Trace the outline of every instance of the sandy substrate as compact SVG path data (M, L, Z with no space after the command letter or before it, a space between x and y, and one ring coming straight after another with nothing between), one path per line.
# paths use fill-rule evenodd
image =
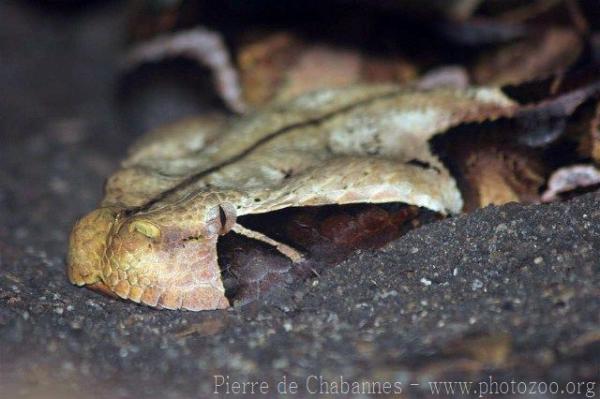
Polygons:
M267 396L275 396L282 380L298 383L298 392L328 392L347 383L362 382L361 392L391 383L391 392L400 390L409 396L430 396L431 383L438 381L478 381L501 383L543 381L561 391L600 394L600 370L600 193L592 193L563 204L544 206L510 205L490 208L418 229L380 250L355 253L348 260L310 280L283 287L249 305L224 311L199 313L159 311L110 299L68 284L64 263L68 233L74 220L94 207L100 197L103 179L115 168L132 138L124 134L111 107L114 54L119 50L120 2L70 14L41 14L39 7L9 0L0 5L5 22L0 40L4 60L0 65L0 84L4 92L0 100L0 391L3 397L67 398L72 397L111 398L200 398L214 392L234 392L234 383L251 382L256 393L266 386ZM472 384L471 392L478 395L487 385Z

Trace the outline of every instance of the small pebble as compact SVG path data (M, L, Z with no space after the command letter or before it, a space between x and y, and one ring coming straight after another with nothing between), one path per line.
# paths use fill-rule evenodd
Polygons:
M477 279L475 279L472 283L472 290L475 291L482 288L483 286L483 282L481 280Z
M291 331L293 327L291 322L287 321L286 320L283 324L283 327L286 332L290 332Z
M495 229L496 232L498 233L503 232L507 230L507 225L504 223L500 223L502 224L497 225Z
M275 359L272 363L272 367L275 369L283 369L288 367L289 366L289 362L287 359L283 358L277 358L279 359Z

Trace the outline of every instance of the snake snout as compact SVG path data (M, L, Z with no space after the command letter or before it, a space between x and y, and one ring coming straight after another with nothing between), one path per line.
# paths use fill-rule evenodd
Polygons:
M71 282L77 285L96 284L100 279L103 259L106 247L106 241L109 233L115 220L116 212L113 208L100 208L88 214L76 223L70 237L70 243L68 257L68 275Z

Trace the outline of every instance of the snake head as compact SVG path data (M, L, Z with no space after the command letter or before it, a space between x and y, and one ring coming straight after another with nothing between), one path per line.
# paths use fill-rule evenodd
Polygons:
M75 285L85 285L140 303L159 308L197 310L219 309L228 307L229 303L225 296L218 263L216 247L218 236L226 231L227 219L222 218L222 207L207 208L200 220L174 211L160 211L128 216L121 210L113 208L100 208L87 215L76 224L71 235L69 257L69 278Z

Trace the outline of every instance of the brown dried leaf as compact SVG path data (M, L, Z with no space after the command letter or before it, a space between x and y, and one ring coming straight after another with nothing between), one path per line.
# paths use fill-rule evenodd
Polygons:
M198 323L194 323L183 329L179 331L174 334L176 337L181 338L193 335L197 335L202 337L206 336L210 336L218 334L222 332L226 326L225 320L221 317L212 317Z
M583 136L581 139L579 146L579 153L586 157L591 158L596 164L600 164L600 102L596 104L594 115L588 120L583 128Z
M449 343L444 353L456 356L464 356L470 359L477 361L486 366L499 367L505 367L512 354L512 340L510 335L503 333L490 334L492 335L487 334L470 337L466 337Z
M356 48L349 48L323 42L308 42L289 32L279 32L263 36L242 46L238 53L238 61L245 100L249 105L260 106L274 99L283 101L317 89L341 87L364 82L405 82L416 77L416 68L400 57L385 57L367 56Z
M285 76L284 83L280 89L277 98L283 100L288 100L299 95L322 88L347 86L360 80L361 64L361 55L355 50L336 48L331 46L318 44L309 46L303 51L298 54Z
M457 161L462 165L463 177L466 183L463 187L463 194L465 198L465 211L471 211L477 208L494 204L499 205L514 201L530 203L539 201L539 190L544 183L543 168L541 162L533 153L513 148L492 147L472 148L462 161Z
M272 99L285 76L285 72L292 61L296 52L300 51L303 47L302 43L289 32L279 32L262 37L242 46L237 55L238 64L244 98L247 103L252 106L263 104Z
M496 85L515 84L565 71L570 66L578 59L583 47L581 39L572 29L551 28L539 35L530 36L520 42L504 46L492 53L482 57L473 70L473 76L475 81L480 84L489 84Z

